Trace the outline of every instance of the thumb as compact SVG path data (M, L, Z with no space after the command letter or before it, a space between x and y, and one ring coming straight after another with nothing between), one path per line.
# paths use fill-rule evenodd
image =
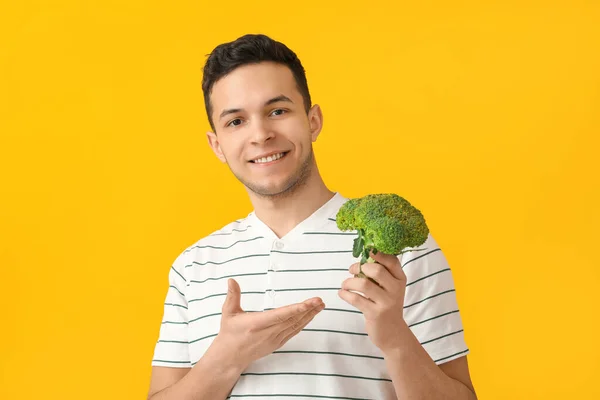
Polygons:
M228 290L225 301L222 308L222 314L233 314L243 312L240 303L241 295L241 291L238 283L233 279L228 279Z

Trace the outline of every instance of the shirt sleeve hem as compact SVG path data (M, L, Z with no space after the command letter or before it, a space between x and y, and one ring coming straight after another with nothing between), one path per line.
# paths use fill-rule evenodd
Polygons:
M157 360L152 360L151 362L151 366L165 367L180 368L191 368L192 366L190 362L186 361L177 361Z
M434 362L438 365L451 361L470 354L470 349L463 346L464 347L453 347L448 349L443 352L437 353L430 356Z

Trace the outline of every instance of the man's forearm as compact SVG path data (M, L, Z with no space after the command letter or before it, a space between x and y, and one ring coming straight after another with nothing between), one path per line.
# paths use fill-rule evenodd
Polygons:
M421 345L407 325L402 334L404 346L384 354L387 368L393 382L397 398L401 400L436 400L440 399L455 400L477 400L475 393L464 384L446 375L434 362Z
M149 397L149 400L215 400L226 399L243 371L243 367L227 360L220 359L218 352L209 350L187 374L180 380L174 384Z

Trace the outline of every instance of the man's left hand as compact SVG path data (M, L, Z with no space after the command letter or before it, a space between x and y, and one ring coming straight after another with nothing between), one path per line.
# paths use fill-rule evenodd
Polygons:
M362 265L362 271L366 276L375 280L377 284L368 279L355 277L345 280L342 284L342 288L338 293L341 298L361 311L366 318L366 329L371 341L385 353L401 347L402 334L409 329L403 317L403 309L406 284L406 276L401 267L401 262L398 257L381 253L370 256L377 263L366 263ZM359 274L359 263L354 263L348 271L352 274ZM364 297L359 294L350 291L356 291L364 294Z

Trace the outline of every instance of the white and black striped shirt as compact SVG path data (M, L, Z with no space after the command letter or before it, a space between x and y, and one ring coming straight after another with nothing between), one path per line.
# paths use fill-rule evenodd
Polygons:
M177 257L169 273L169 285L164 306L164 315L152 362L152 366L193 367L202 356L218 333L222 307L227 291L227 277L235 278L242 289L241 306L246 311L262 311L302 301L319 295L327 306L305 329L274 353L255 362L243 373L231 393L232 398L272 399L307 398L344 399L395 399L395 392L381 352L368 338L362 313L337 295L343 281L349 277L348 268L358 260L352 256L352 245L357 233L339 231L334 218L346 199L337 192L332 199L280 239L253 213L196 242ZM427 250L402 254L402 266L408 280L405 294L404 317L413 332L432 359L440 364L468 354L450 268L441 250L430 234L426 243L419 247Z

